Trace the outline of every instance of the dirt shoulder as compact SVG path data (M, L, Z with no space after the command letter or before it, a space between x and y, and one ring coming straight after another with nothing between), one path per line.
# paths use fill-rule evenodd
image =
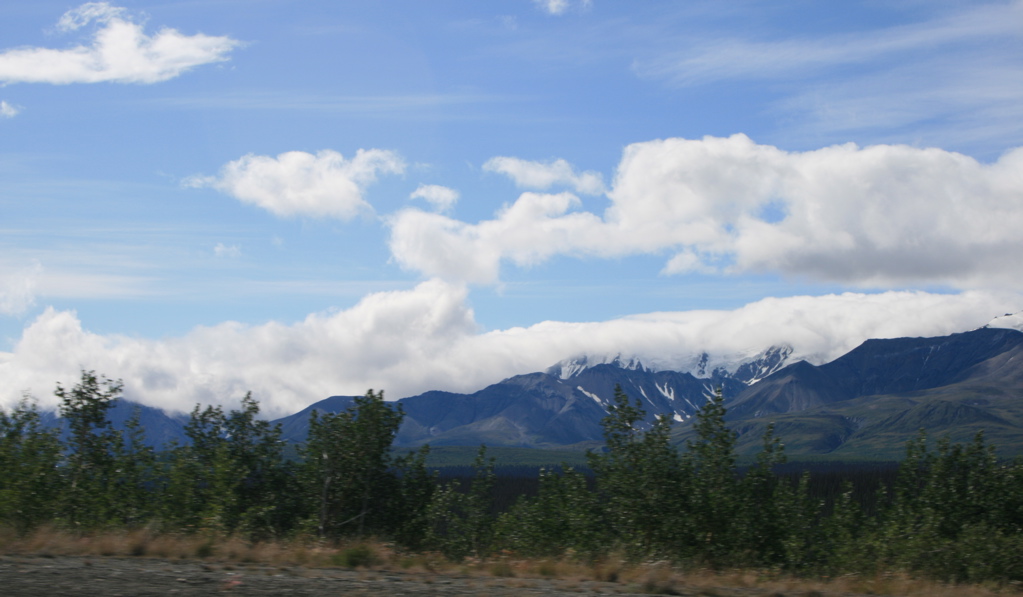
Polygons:
M826 593L802 590L790 592L758 588L696 587L678 583L644 586L638 583L618 583L565 579L505 578L486 576L470 576L446 573L406 572L325 568L279 567L256 564L245 565L145 558L66 556L51 557L29 556L2 556L0 560L0 594L9 597L39 597L46 595L105 597L230 594L240 596L285 595L293 596L346 595L384 596L483 595L494 597L539 595L553 597L588 595L638 595L654 593L693 596L744 597L849 596L849 593Z

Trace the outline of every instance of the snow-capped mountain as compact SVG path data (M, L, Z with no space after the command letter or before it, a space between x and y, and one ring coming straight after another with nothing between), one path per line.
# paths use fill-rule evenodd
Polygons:
M984 327L988 328L1003 329L1013 329L1019 331L1023 331L1023 312L1018 312L1016 313L1007 313L1004 315L996 317Z
M581 356L564 360L546 369L546 374L565 380L571 379L587 369L600 365L613 365L626 370L646 370L639 358L624 358L619 353L618 355L597 357L591 356Z
M659 415L667 415L681 425L690 420L719 388L727 400L733 398L757 381L784 366L790 360L793 350L788 347L774 347L753 356L729 361L703 353L693 356L691 371L655 370L636 357L623 356L581 357L560 362L546 371L515 376L470 394L432 392L400 399L406 418L397 438L398 444L411 446L427 443L435 445L473 445L558 446L601 442L602 436L601 421L614 401L615 388L620 386L626 395L641 407L650 423ZM332 410L347 402L341 397L333 397L281 421L286 430L285 437L293 441L303 441L310 410Z
M653 359L657 367L635 355L587 356L563 361L542 372L514 376L470 394L434 391L398 400L406 415L395 442L400 446L435 445L553 447L595 447L602 441L601 420L606 416L617 385L647 413L647 422L662 414L674 419L681 442L692 429L688 423L716 390L721 389L742 453L755 454L766 425L776 423L776 430L794 454L831 454L850 458L871 457L897 458L906 441L923 427L930 433L950 435L956 441L966 441L982 429L1007 456L1023 450L1023 313L1002 315L979 330L930 338L870 339L841 357L822 363L804 357L790 346L776 346L748 355L715 355L704 352L691 356L680 370L665 369L663 360ZM339 412L351 405L353 397L334 396L279 421L285 440L304 442L311 411ZM158 423L180 431L182 420L147 421L147 431L153 433ZM157 445L169 440L153 437Z
M653 372L669 371L679 373L687 373L698 379L712 379L729 377L740 381L746 385L751 385L791 363L800 360L813 360L797 354L791 345L781 345L768 348L759 352L737 353L725 355L712 355L707 352L696 352L688 357L672 359L672 362L661 362L659 367L643 364L649 360L639 356L626 356L621 354L600 356L586 355L564 360L547 369L546 373L564 380L568 380L580 376L588 369L601 365L610 365L626 370Z

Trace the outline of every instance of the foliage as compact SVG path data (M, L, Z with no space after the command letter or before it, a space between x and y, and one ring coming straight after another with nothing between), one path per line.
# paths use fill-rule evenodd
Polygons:
M735 434L724 424L725 409L721 392L717 391L697 413L694 427L697 435L696 439L688 442L686 460L692 470L692 490L691 509L688 514L691 521L693 544L697 551L691 555L704 559L713 564L722 563L736 548L740 535L735 514L742 505L738 475L735 463Z
M671 420L663 414L644 432L639 427L645 415L638 402L634 406L618 385L614 395L615 404L609 407L608 416L602 421L606 446L602 453L590 453L589 463L596 476L598 490L603 497L604 515L612 532L608 539L622 546L633 556L666 555L683 541L687 524L681 514L690 510L691 488L687 482L691 474L688 465L680 459L677 450L669 443Z
M1001 466L980 432L969 445L952 444L946 439L938 440L936 453L928 450L925 436L922 431L916 440L909 442L891 506L884 512L880 523L868 539L876 545L881 565L922 572L932 577L955 582L989 580L1023 580L1023 560L1019 556L1023 541L1023 464L1018 461Z
M429 449L401 458L393 458L390 449L405 414L400 407L394 408L383 401L383 393L370 390L365 396L356 398L352 406L343 413L313 413L307 442L302 449L303 463L303 482L308 502L316 505L313 509L317 532L321 537L336 538L346 535L365 536L369 534L398 537L411 544L421 541L425 531L425 510L432 494L433 484L425 470L425 458Z
M259 404L247 394L237 410L195 407L185 431L190 443L157 454L147 446L137 411L121 432L111 426L108 413L120 395L121 383L85 370L72 389L56 386L66 437L43 427L41 415L28 397L9 412L0 411L0 522L22 534L49 522L77 531L142 528L198 534L212 553L214 537L235 534L253 540L310 531L330 541L358 540L336 563L348 566L369 565L375 556L361 546L373 535L411 550L432 549L452 558L485 557L504 550L527 556L583 558L597 562L614 552L632 559L721 568L750 566L802 574L835 575L900 571L947 581L1008 583L1023 581L1023 462L1001 463L981 433L965 446L941 438L932 451L923 433L909 442L894 488L882 491L866 510L848 484L828 504L811 496L809 476L794 481L777 475L776 468L785 461L784 447L769 424L755 465L743 472L736 467L735 434L727 427L721 393L712 394L693 420L693 435L681 452L670 443L672 422L664 416L648 423L641 407L616 387L614 403L604 420L605 449L586 455L592 478L563 465L564 472L541 470L534 495L523 496L503 514L495 510L495 462L484 445L477 451L472 482L440 485L425 465L429 447L397 457L390 449L405 414L371 390L343 413L314 415L300 464L286 462L278 428L259 418Z
M474 464L475 476L467 488L463 488L459 482L450 482L438 491L429 507L429 545L453 559L460 559L472 555L479 557L487 555L492 548L495 519L491 513L492 491L495 479L493 458L487 458L486 446L481 446Z
M112 489L117 496L117 507L116 518L124 525L130 527L139 527L144 525L156 515L152 493L161 476L160 468L153 448L146 443L138 408L127 422L125 431L119 441L114 441L116 455L114 464L116 473L115 483Z
M592 557L597 557L607 544L607 526L604 520L604 514L596 493L590 490L586 477L568 467L563 474L541 469L539 481L539 491L535 498L522 498L508 511L500 515L495 528L496 542L518 553L529 556L556 557L571 553Z
M232 532L241 531L257 537L281 532L292 524L297 514L291 496L295 493L289 486L288 466L283 461L279 427L258 418L259 404L248 394L241 400L241 409L224 413L221 407L206 406L205 410L196 405L184 430L191 444L171 450L162 515L171 526Z
M60 400L60 412L69 429L65 469L68 484L63 488L62 519L75 528L90 528L123 522L118 518L122 486L118 465L123 455L124 445L122 435L112 428L107 413L121 392L122 383L97 376L93 371L82 371L80 382L69 390L58 384L55 393Z
M425 546L430 528L429 508L434 496L436 488L435 475L427 470L426 461L431 448L427 445L402 457L394 459L392 469L397 476L398 490L390 496L394 503L390 509L391 518L388 527L397 543L413 550L421 549Z
M9 414L0 410L0 519L11 525L21 534L53 518L60 490L60 477L58 467L61 457L61 447L55 432L42 429L39 414L35 404L26 397Z

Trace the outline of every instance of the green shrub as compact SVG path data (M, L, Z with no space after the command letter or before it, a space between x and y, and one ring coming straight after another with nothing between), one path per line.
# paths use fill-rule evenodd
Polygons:
M333 556L332 561L334 565L350 568L367 567L372 566L379 563L379 558L375 551L369 546L365 544L360 544L342 550Z

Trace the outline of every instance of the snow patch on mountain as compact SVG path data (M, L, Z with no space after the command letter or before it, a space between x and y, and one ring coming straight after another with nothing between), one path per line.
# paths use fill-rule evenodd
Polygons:
M814 364L821 364L823 359L798 353L791 345L771 346L766 349L750 349L729 354L713 354L701 351L674 358L657 355L583 355L563 360L547 369L546 373L564 380L578 377L583 371L599 365L613 365L623 369L653 372L670 371L690 374L699 379L708 379L715 376L736 378L746 384L751 385L789 364L801 360L806 360ZM675 399L666 393L666 389L657 388L666 398Z
M989 328L1008 329L1012 329L1023 332L1023 311L1015 313L1007 313L1004 315L996 317L984 327Z
M627 370L636 370L641 371L648 370L637 357L624 357L620 354L614 356L606 355L585 355L563 360L547 369L546 374L558 377L563 380L567 380L577 376L581 372L592 367L604 364L614 365Z
M586 390L581 386L577 386L576 389L602 406L604 406L604 403L599 396Z

